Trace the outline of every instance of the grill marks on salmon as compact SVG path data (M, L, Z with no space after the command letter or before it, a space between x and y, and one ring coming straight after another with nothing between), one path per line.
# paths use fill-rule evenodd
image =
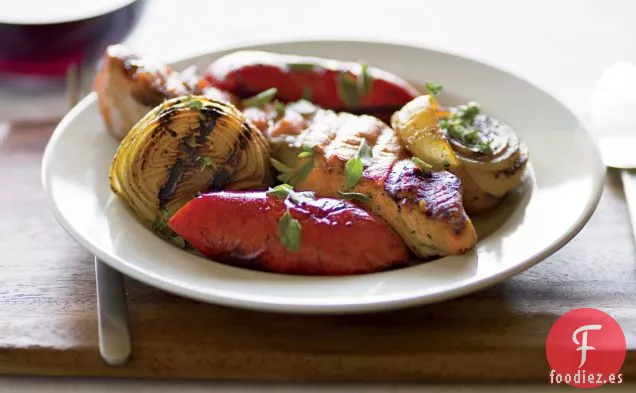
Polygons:
M297 168L303 165L307 159L313 159L313 167L306 179L294 185L296 190L310 190L323 197L339 197L339 190L344 190L345 163L356 155L363 139L373 151L373 164L364 170L362 178L352 191L368 195L372 199L364 206L389 224L401 237L417 257L424 258L464 253L475 246L477 239L476 231L463 207L461 182L456 176L448 172L427 172L412 163L394 130L375 117L363 115L359 116L319 109L316 113L299 121L289 121L298 117L289 110L278 121L266 108L264 113L255 109L245 113L247 117L256 119L255 123L266 135L272 148L272 156L290 166ZM313 146L314 156L300 161L296 157L300 146ZM270 120L266 122L261 121L264 117Z

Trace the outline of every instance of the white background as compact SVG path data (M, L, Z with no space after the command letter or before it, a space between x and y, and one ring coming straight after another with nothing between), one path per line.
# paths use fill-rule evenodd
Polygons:
M580 115L585 115L593 88L604 70L622 60L636 61L636 0L396 0L384 1L324 0L313 2L306 1L248 0L148 0L149 6L137 29L127 40L127 44L147 56L166 61L236 44L273 40L316 38L349 38L413 43L461 54L502 68L524 78L549 91ZM256 391L254 385L201 383L188 384L161 382L75 380L69 379L56 380L28 378L8 379L0 379L0 390L65 392L74 391L110 392L115 388L140 392L206 391L213 392ZM409 392L420 391L416 386L395 388L376 386L372 389L359 386L337 387L330 384L322 389L306 387L306 391L375 391ZM262 390L274 392L301 391L299 386L288 386L284 389L274 385L259 385ZM454 389L447 387L438 391L487 392L500 391L491 387ZM548 387L547 383L537 388L544 392ZM501 390L514 390L510 385Z

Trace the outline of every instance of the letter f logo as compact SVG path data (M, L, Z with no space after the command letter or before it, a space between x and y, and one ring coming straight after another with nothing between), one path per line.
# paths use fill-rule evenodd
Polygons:
M585 364L586 360L586 354L588 350L595 350L595 348L587 345L588 341L588 330L601 330L602 325L585 325L575 330L572 336L573 343L582 345L575 350L581 351L581 362L578 368L580 368ZM578 341L577 334L582 332L582 338L581 342Z

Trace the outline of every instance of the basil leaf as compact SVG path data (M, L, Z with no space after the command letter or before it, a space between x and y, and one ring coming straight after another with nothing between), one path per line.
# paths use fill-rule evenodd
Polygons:
M373 163L373 153L371 149L367 143L366 144L366 139L363 138L362 140L357 154L360 158L363 166L366 167L371 166Z
M301 242L302 233L302 229L300 224L298 220L294 219L287 210L281 217L278 222L277 227L278 235L279 239L284 246L290 250L295 251L299 249Z
M439 94L442 91L443 87L441 84L437 84L432 82L426 82L425 85L426 89L428 90L431 95L435 96Z
M354 188L362 177L363 169L361 158L356 156L346 162L345 167L345 174L344 187L346 191L348 191Z
M433 167L431 164L427 163L419 158L417 157L412 157L411 160L413 163L421 169L424 170L429 170L433 168Z
M277 88L270 88L254 96L247 99L242 100L242 106L246 108L249 107L258 107L264 105L268 103L274 99L277 93Z
M337 91L340 98L344 103L348 107L354 107L358 105L358 90L356 78L350 74L346 73L340 73L337 77Z
M269 188L269 190L265 193L268 195L273 195L276 197L280 199L285 199L293 190L292 186L288 184L280 184L273 188Z
M293 71L306 72L310 72L315 70L316 66L315 64L311 63L304 63L301 62L297 63L288 63L287 65L289 69Z
M356 200L360 201L364 203L367 203L371 201L371 198L367 195L362 193L352 192L344 192L340 190L338 190L338 194L342 199L349 200Z
M202 108L203 104L201 101L197 100L192 100L188 102L187 105L190 109L200 110Z

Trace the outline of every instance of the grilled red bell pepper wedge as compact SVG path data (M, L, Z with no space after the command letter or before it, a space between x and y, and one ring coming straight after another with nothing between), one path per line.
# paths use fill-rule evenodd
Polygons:
M315 57L280 54L261 51L239 51L224 56L212 63L204 73L204 79L213 86L244 98L250 97L271 88L277 88L277 99L286 102L296 101L308 94L313 103L325 109L350 112L356 114L370 114L387 121L393 113L407 103L422 94L406 81L391 73L372 67L364 68L361 63L340 61Z
M393 266L406 264L409 256L407 249L400 237L383 221L349 202L327 198L308 199L298 203L261 192L222 191L201 195L192 200L174 214L168 222L169 227L205 256L223 263L279 273L309 275L340 275L364 273L387 269ZM282 243L278 230L279 219L287 212L301 225L299 246L295 251Z

